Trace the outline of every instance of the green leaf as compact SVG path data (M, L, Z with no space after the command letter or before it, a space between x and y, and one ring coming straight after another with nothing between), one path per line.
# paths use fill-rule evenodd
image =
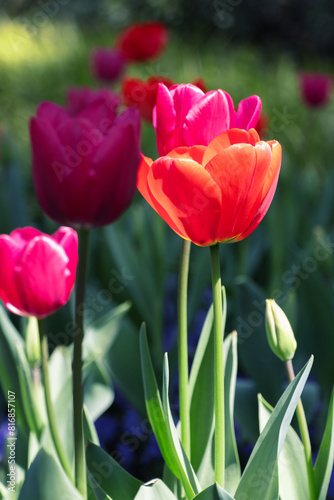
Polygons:
M178 434L173 419L170 408L168 395L169 385L169 371L167 354L165 353L163 369L163 408L167 432L174 459L174 463L176 464L178 471L178 475L188 498L192 498L194 495L198 494L201 489L200 485L186 454L179 439Z
M303 500L307 499L309 494L307 473L303 445L299 437L292 427L290 426L288 430L278 462L279 482L279 494L281 500ZM274 409L264 399L261 395L258 396L259 412L259 418L260 431L261 433Z
M69 480L65 473L56 459L50 455L42 448L38 453L31 466L27 472L26 477L20 492L19 500L46 500L83 500L82 497Z
M219 485L216 483L210 486L197 495L196 495L195 499L202 500L234 500L233 496L232 496L225 490Z
M91 441L92 442L98 446L100 445L100 444L97 432L92 419L86 406L84 404L83 409L83 416L84 436L85 442Z
M239 458L234 427L234 402L236 385L237 371L237 336L236 332L232 332L224 341L224 367L225 375L224 384L225 390L224 394L225 400L225 481L224 485L227 490L233 494L234 494L239 483L241 474Z
M145 325L143 324L140 331L140 350L142 371L144 387L146 409L151 426L158 443L160 450L167 465L176 477L178 477L178 470L174 462L173 452L172 452L166 428L165 420L159 391L155 376L148 345Z
M313 361L313 356L308 362L285 391L276 406L259 438L249 459L235 494L235 500L245 500L251 498L261 498L261 500L277 500L278 496L278 459L292 418L297 404L310 371Z
M88 475L93 491L97 490L101 495L101 492L108 496L113 500L133 500L139 489L143 483L132 476L121 467L116 460L115 460L102 449L92 443L88 443L86 451L86 456L88 472Z
M334 458L334 389L331 396L326 425L320 448L314 469L316 488L318 496L318 500L326 500L327 492L330 479L333 468Z
M133 500L177 500L177 498L169 489L160 479L155 479L144 485L140 488L137 494Z
M126 302L116 307L93 323L85 326L85 333L83 343L83 359L85 364L87 364L97 360L104 356L110 349L119 331L123 318L129 310L131 306L131 302Z
M6 395L9 390L15 392L16 415L17 419L21 419L24 423L22 427L27 432L29 427L24 410L24 406L20 388L19 371L23 371L22 363L18 355L18 346L19 344L24 351L24 342L21 336L10 321L4 309L0 303L0 364L1 368L0 373L0 383L4 393Z
M189 379L190 416L191 432L191 462L196 472L199 468L212 433L212 424L214 420L214 365L213 361L214 351L214 347L212 331L213 319L213 306L211 305L204 323L196 350Z

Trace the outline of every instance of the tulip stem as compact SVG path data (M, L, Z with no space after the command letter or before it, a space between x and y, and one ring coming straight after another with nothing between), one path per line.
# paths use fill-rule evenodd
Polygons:
M214 378L215 422L215 481L222 487L224 487L225 464L225 419L224 396L224 370L223 347L224 327L222 303L222 294L220 270L219 251L219 244L210 246L212 283L213 300L214 322L213 326L214 330Z
M303 405L301 399L299 399L296 409L296 413L301 437L302 439L304 451L308 479L309 491L309 496L310 500L316 500L317 496L316 495L314 474L312 458L312 451L308 427ZM285 364L288 378L291 383L295 379L295 375L293 367L292 360L285 361Z
M70 465L65 453L59 437L57 426L52 403L50 387L50 383L48 365L48 344L47 337L45 333L45 319L38 319L38 325L41 350L41 366L44 390L45 402L49 425L51 436L60 462L65 472L72 482L74 482Z
M188 346L187 323L187 297L188 283L189 265L191 242L186 240L182 240L182 244L180 258L180 264L178 290L178 356L179 378L179 404L180 414L181 436L181 441L186 454L190 460L191 445L190 428L190 410L188 384L189 375L188 364Z
M75 313L75 327L74 340L73 363L73 410L74 432L75 474L75 483L77 488L85 500L87 497L86 463L85 458L85 448L83 426L83 400L82 377L82 345L84 334L84 310L85 290L87 269L90 231L83 229L78 229L78 253L79 257L77 273L76 288Z

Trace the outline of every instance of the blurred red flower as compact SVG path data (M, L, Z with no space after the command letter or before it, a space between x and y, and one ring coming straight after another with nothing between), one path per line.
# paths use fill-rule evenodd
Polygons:
M126 58L130 62L139 62L149 60L158 57L164 50L168 42L168 31L164 24L155 20L154 22L138 23L133 24L126 28L118 37L116 43Z
M268 132L269 124L269 117L267 113L263 112L262 112L254 128L258 133L261 139L264 139L266 136Z
M166 77L158 76L152 76L146 80L142 80L138 78L129 77L124 79L122 83L122 92L124 101L127 106L132 106L137 107L142 118L148 122L152 123L152 115L153 109L156 103L158 88L159 83L163 83L168 88L175 83L172 80Z
M14 230L10 235L0 235L0 297L8 309L16 314L24 316L34 316L42 318L56 311L68 301L74 286L78 259L78 242L77 233L69 227L60 227L51 237L31 227L26 227Z
M324 105L328 103L330 99L332 90L332 84L333 84L331 76L326 74L313 72L313 73L304 72L300 72L298 76L300 92L302 100L307 106L312 107L319 107Z
M241 240L250 234L259 224L268 210L276 189L281 162L281 145L276 141L262 142L254 129L248 131L233 128L213 139L208 146L180 147L155 160L144 157L139 168L137 187L146 200L152 207L179 236L202 246L212 245L218 242L229 242Z

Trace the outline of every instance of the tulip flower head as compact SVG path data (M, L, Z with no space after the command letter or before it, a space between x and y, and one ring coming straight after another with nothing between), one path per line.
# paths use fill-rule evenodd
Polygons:
M304 103L305 104L310 107L319 107L324 105L328 103L330 99L332 90L332 78L326 74L318 73L313 73L301 72L299 75L299 84L301 97Z
M273 299L266 299L266 304L265 325L268 342L274 354L283 361L291 360L294 356L297 347L297 343L290 323L284 312Z
M116 48L108 48L100 47L93 50L90 55L90 63L91 71L95 79L102 82L113 83L119 79L125 71L126 65L126 59L122 51Z
M78 259L78 242L77 233L69 227L60 227L51 237L31 227L14 230L10 235L0 235L0 297L10 311L22 316L34 316L38 318L42 318L51 314L67 303L74 286Z
M129 77L124 79L122 83L122 92L125 104L128 106L132 106L137 107L142 118L146 121L152 123L152 115L153 109L156 103L158 88L159 83L163 83L168 88L175 83L172 80L166 77L156 76L151 76L147 81L136 78Z
M128 27L118 36L116 44L129 62L140 62L153 59L159 56L164 51L169 39L167 28L160 22L154 21L155 22L137 23L133 24Z
M140 117L137 109L130 108L118 115L113 94L106 95L106 91L100 91L99 97L84 89L83 93L72 92L68 108L65 109L51 102L43 102L38 107L36 116L30 120L30 130L34 183L38 200L42 208L50 218L64 225L71 225L88 229L109 224L118 218L129 206L135 193L137 172L140 161Z
M256 126L260 113L262 104L259 96L250 96L239 103L238 110L235 111L232 99L228 93L221 90L212 91L205 93L195 85L189 84L176 85L168 88L161 83L158 90L157 103L153 113L153 123L156 133L158 151L160 156L165 155L174 149L183 146L203 145L207 146L215 137L232 128L238 128L248 130Z
M202 246L212 245L219 242L230 242L242 240L258 226L268 209L275 193L281 162L281 147L277 141L261 142L256 131L252 128L249 132L239 129L231 129L215 138L206 146L180 147L155 160L143 156L138 175L138 189L152 207L179 236Z

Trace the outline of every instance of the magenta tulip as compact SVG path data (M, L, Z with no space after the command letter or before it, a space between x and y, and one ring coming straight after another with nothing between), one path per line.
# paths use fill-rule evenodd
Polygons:
M207 146L215 137L232 128L248 130L256 126L261 110L262 103L258 96L251 96L241 101L236 112L232 100L228 93L222 90L212 91L205 93L196 86L189 84L174 85L168 89L164 84L159 84L156 106L153 113L153 124L156 132L158 152L160 156L166 155L172 150L178 147L198 145Z
M319 107L324 105L328 103L330 99L332 90L332 79L329 75L321 73L312 73L302 72L298 75L299 79L299 84L301 97L304 103L305 104L310 107Z
M0 235L0 297L10 311L22 316L35 316L40 319L54 312L67 303L74 286L78 259L78 240L76 231L68 227L60 227L51 237L31 227L15 229L10 235Z
M93 89L89 87L69 87L67 91L67 95L66 110L70 116L74 117L79 114L96 101L104 101L105 105L112 110L115 116L117 115L117 110L121 103L121 96L118 94L107 89Z
M34 182L38 200L42 208L49 217L61 224L70 225L88 229L94 227L106 225L117 219L130 205L136 190L137 172L140 161L139 145L140 141L140 118L138 110L129 108L117 117L115 106L103 96L92 101L89 96L88 102L85 107L82 101L73 106L70 112L51 102L42 102L37 109L37 116L32 118L30 122Z
M90 65L92 73L95 79L102 82L112 83L116 81L121 77L125 70L127 62L123 53L120 49L99 47L93 50L90 55Z

